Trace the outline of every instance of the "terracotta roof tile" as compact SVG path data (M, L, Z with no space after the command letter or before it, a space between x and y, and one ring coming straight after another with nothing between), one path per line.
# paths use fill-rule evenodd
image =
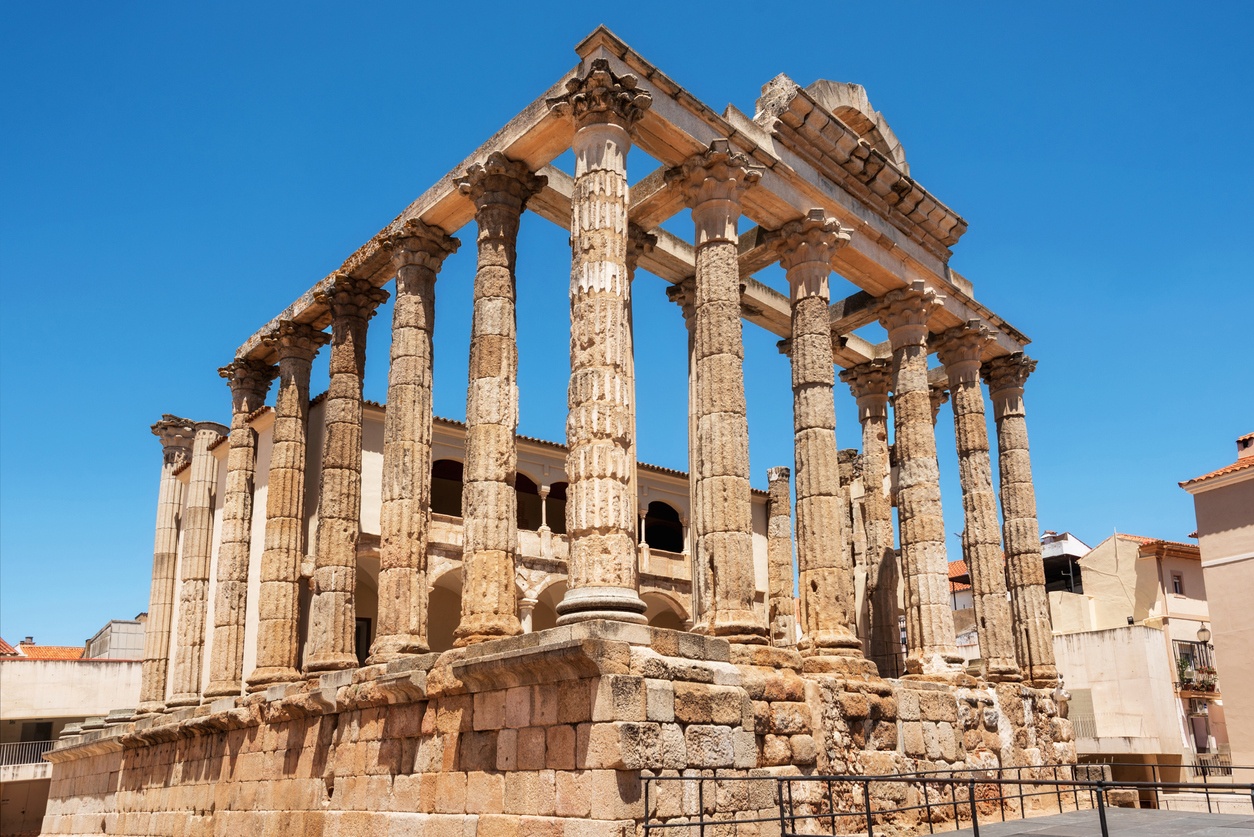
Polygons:
M955 581L955 579L965 577L969 579L969 569L965 560L959 559L948 563L948 574L950 590L951 593L959 592L971 589L971 584L965 582Z
M82 658L85 648L81 646L68 647L61 646L23 645L21 650L26 657L30 659L55 660L76 660Z
M17 656L19 652L11 645L0 636L0 656Z
M1197 548L1197 544L1190 543L1157 538L1153 538L1125 533L1117 533L1117 537L1135 541L1143 546L1153 544L1161 544L1175 546L1180 546L1193 549Z
M1247 457L1210 473L1188 480L1178 483L1182 488L1193 485L1218 477L1233 473L1250 468L1254 468L1254 457Z

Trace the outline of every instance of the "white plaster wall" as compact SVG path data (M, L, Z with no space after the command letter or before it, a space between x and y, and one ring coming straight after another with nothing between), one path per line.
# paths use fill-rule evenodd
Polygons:
M0 721L40 718L81 717L106 714L115 709L134 708L139 700L142 661L106 661L2 660L0 666Z

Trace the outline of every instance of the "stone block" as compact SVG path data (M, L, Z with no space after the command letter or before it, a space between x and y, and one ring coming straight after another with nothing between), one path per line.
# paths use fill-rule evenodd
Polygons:
M931 721L947 721L952 723L957 721L957 706L953 695L947 691L927 691L918 693L921 715L924 720Z
M434 806L427 809L439 813L464 813L466 809L466 774L461 772L447 772L434 775L434 798L430 803Z
M790 764L792 759L792 752L788 737L769 734L762 736L762 762L768 766L777 766Z
M591 718L594 722L601 721L646 721L646 691L644 678L634 676L608 675L597 679L595 693L592 699Z
M532 688L527 686L511 688L505 691L505 715L504 726L512 728L521 728L531 725L531 700Z
M649 679L644 681L645 685L645 700L646 704L645 719L654 722L669 723L674 721L674 705L675 699L673 684L667 680Z
M690 765L694 767L731 767L735 761L735 752L731 735L731 728L724 726L693 724L685 729L685 743Z
M556 798L556 774L548 769L538 771L515 771L505 775L504 809L506 813L545 816L553 816L555 812Z
M504 729L497 734L495 745L495 769L501 771L510 771L518 769L518 730Z
M808 704L801 702L778 701L770 704L768 728L771 733L778 735L789 735L810 733L811 729L811 714Z
M659 729L658 750L660 765L663 769L682 769L688 767L687 747L683 730L678 724L661 724Z
M907 721L902 723L901 728L903 744L906 755L918 758L924 757L928 754L924 737L922 721Z
M585 680L565 681L557 685L557 709L555 723L561 723L572 724L585 722L591 720L592 682Z
M949 762L957 762L960 757L959 747L954 726L946 721L937 724L938 739L942 758Z
M897 693L898 713L899 719L903 721L920 721L921 715L919 696L918 692L907 690L903 690Z
M589 771L557 771L555 778L555 814L560 817L568 817L585 818L589 816L592 802L589 789Z
M499 734L495 731L466 732L460 736L458 750L458 768L463 771L478 770L493 770L498 763L497 748Z
M538 770L546 768L546 729L539 727L527 727L517 731L517 751L516 770Z
M550 726L558 722L558 700L560 689L550 684L546 684L531 687L531 726Z
M575 727L568 725L554 725L545 730L546 737L545 756L547 768L557 770L574 770L576 762L576 738Z
M816 739L810 734L791 735L789 740L793 755L794 764L801 766L816 764L818 751Z
M675 701L674 706L674 718L683 723L734 725L741 725L744 713L744 691L736 687L676 682L674 686Z

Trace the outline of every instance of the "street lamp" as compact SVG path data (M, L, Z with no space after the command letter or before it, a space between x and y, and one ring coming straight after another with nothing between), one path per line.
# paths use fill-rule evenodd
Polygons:
M1202 623L1201 627L1198 630L1196 635L1198 640L1202 643L1206 644L1211 640L1212 634L1206 623Z

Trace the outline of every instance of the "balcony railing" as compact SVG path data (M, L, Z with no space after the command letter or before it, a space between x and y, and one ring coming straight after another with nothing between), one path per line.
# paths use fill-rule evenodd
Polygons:
M53 747L55 741L16 742L0 744L0 766L40 763L43 759L43 755Z
M1097 731L1094 713L1081 713L1073 711L1067 716L1073 726L1074 734L1077 739L1084 738L1097 738Z
M1197 693L1218 692L1217 674L1209 643L1175 640L1173 644L1178 678L1178 688L1180 692Z

